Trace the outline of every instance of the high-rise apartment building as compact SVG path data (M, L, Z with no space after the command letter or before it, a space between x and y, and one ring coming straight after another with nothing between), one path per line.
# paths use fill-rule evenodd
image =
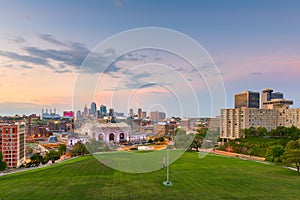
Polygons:
M269 88L262 91L261 97L262 105L261 103L262 108L257 107L259 104L259 95L258 93L246 91L235 95L235 109L221 109L220 124L220 138L225 139L234 139L238 138L243 137L243 129L247 129L251 127L257 128L258 127L264 127L269 131L275 129L279 126L283 126L287 127L294 126L300 128L300 108L296 108L290 109L289 106L293 104L293 100L285 100L283 97L283 93L279 92L273 93L272 89Z
M166 114L163 112L155 111L151 111L150 113L150 117L152 121L157 122L164 121L162 120L166 119Z
M243 108L227 109L221 109L220 124L220 138L225 139L234 139L238 138L243 137L242 133L243 129L254 127L265 127L269 131L276 128L278 125L278 110L274 109L263 109L251 108L241 107Z
M0 150L3 154L3 158L7 164L8 167L19 167L25 160L25 138L26 126L25 122L17 122L13 123L0 123Z
M260 104L260 96L259 92L246 91L239 93L235 94L235 108L240 108L244 107L249 108L259 108Z

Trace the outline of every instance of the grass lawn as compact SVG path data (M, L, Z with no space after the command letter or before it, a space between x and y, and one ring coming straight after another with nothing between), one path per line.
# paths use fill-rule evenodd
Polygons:
M276 166L262 164L237 158L227 158L213 155L209 155L199 160L197 152L185 153L185 154L170 166L170 180L175 184L171 187L163 186L162 182L166 180L166 169L161 169L153 172L140 174L124 173L110 168L102 164L91 156L80 157L66 162L48 167L15 174L7 175L0 177L0 198L5 200L12 199L97 199L212 199L300 199L300 177L296 172Z

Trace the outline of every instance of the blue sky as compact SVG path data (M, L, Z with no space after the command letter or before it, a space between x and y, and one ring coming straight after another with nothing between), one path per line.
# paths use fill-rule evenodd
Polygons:
M225 86L226 92L227 107L232 107L234 93L246 90L252 90L259 91L270 86L276 91L282 91L287 99L293 99L296 108L300 106L300 95L298 87L300 71L300 26L299 19L300 1L204 1L184 1L108 0L106 1L1 1L0 12L0 68L0 92L5 95L0 96L0 114L9 114L39 112L42 107L56 107L60 109L71 109L74 83L76 79L76 71L84 57L100 43L114 34L130 29L144 27L160 27L172 29L183 33L194 39L206 49L221 71ZM206 109L208 101L204 101L200 115L208 116L212 114ZM109 104L108 100L101 102L101 93L96 100L97 104ZM141 105L147 110L152 106L137 102L133 107ZM162 98L161 105L167 104L168 99ZM178 115L177 111L169 110L170 115Z

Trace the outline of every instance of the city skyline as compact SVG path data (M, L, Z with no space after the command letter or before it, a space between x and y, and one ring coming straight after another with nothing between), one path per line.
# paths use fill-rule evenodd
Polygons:
M191 1L187 2L177 1L121 1L106 1L75 2L68 1L60 2L16 1L12 2L6 1L2 2L0 18L0 40L1 44L0 55L1 70L0 75L0 90L2 94L0 100L0 115L29 114L33 112L40 113L42 108L57 108L59 112L72 109L72 97L78 69L86 56L100 43L114 34L134 28L147 27L160 27L172 29L183 33L194 39L206 49L220 70L225 85L226 93L227 107L233 107L233 95L237 92L247 90L260 91L265 88L271 87L285 93L286 99L294 99L294 107L300 107L300 96L297 92L297 81L299 73L299 53L300 47L299 36L300 28L298 24L300 3L296 1L253 1L249 2L229 1ZM161 62L168 64L179 63L185 73L193 76L194 72L188 72L189 68L179 61L163 52L138 52L133 59L125 55L116 65L116 69L135 63L140 65L145 61L158 60L163 57ZM135 99L133 107L142 107L149 110L154 103L149 100L154 90L156 99L163 105L168 105L170 97L164 95L159 85L148 84L141 92L144 97ZM130 75L135 81L131 85L127 82L119 83L129 89L136 87L138 83L146 84L155 76L148 71L142 70ZM200 104L200 116L209 116L207 92L201 84L201 80L197 80L193 83L197 86L197 94L205 98ZM104 104L110 107L108 87L94 98L98 105ZM167 108L168 116L178 116L177 109ZM109 82L115 81L112 77L120 74L109 74L104 81ZM173 85L184 88L181 83L175 81ZM127 115L128 110L116 108ZM194 117L192 108L186 115L192 113L190 117ZM143 59L143 53L149 57ZM148 66L152 71L155 67ZM169 84L166 80L162 85Z

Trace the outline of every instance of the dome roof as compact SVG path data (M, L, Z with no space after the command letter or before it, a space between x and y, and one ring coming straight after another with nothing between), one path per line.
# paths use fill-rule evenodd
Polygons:
M48 140L49 143L54 143L58 142L58 140L56 136L50 136Z

